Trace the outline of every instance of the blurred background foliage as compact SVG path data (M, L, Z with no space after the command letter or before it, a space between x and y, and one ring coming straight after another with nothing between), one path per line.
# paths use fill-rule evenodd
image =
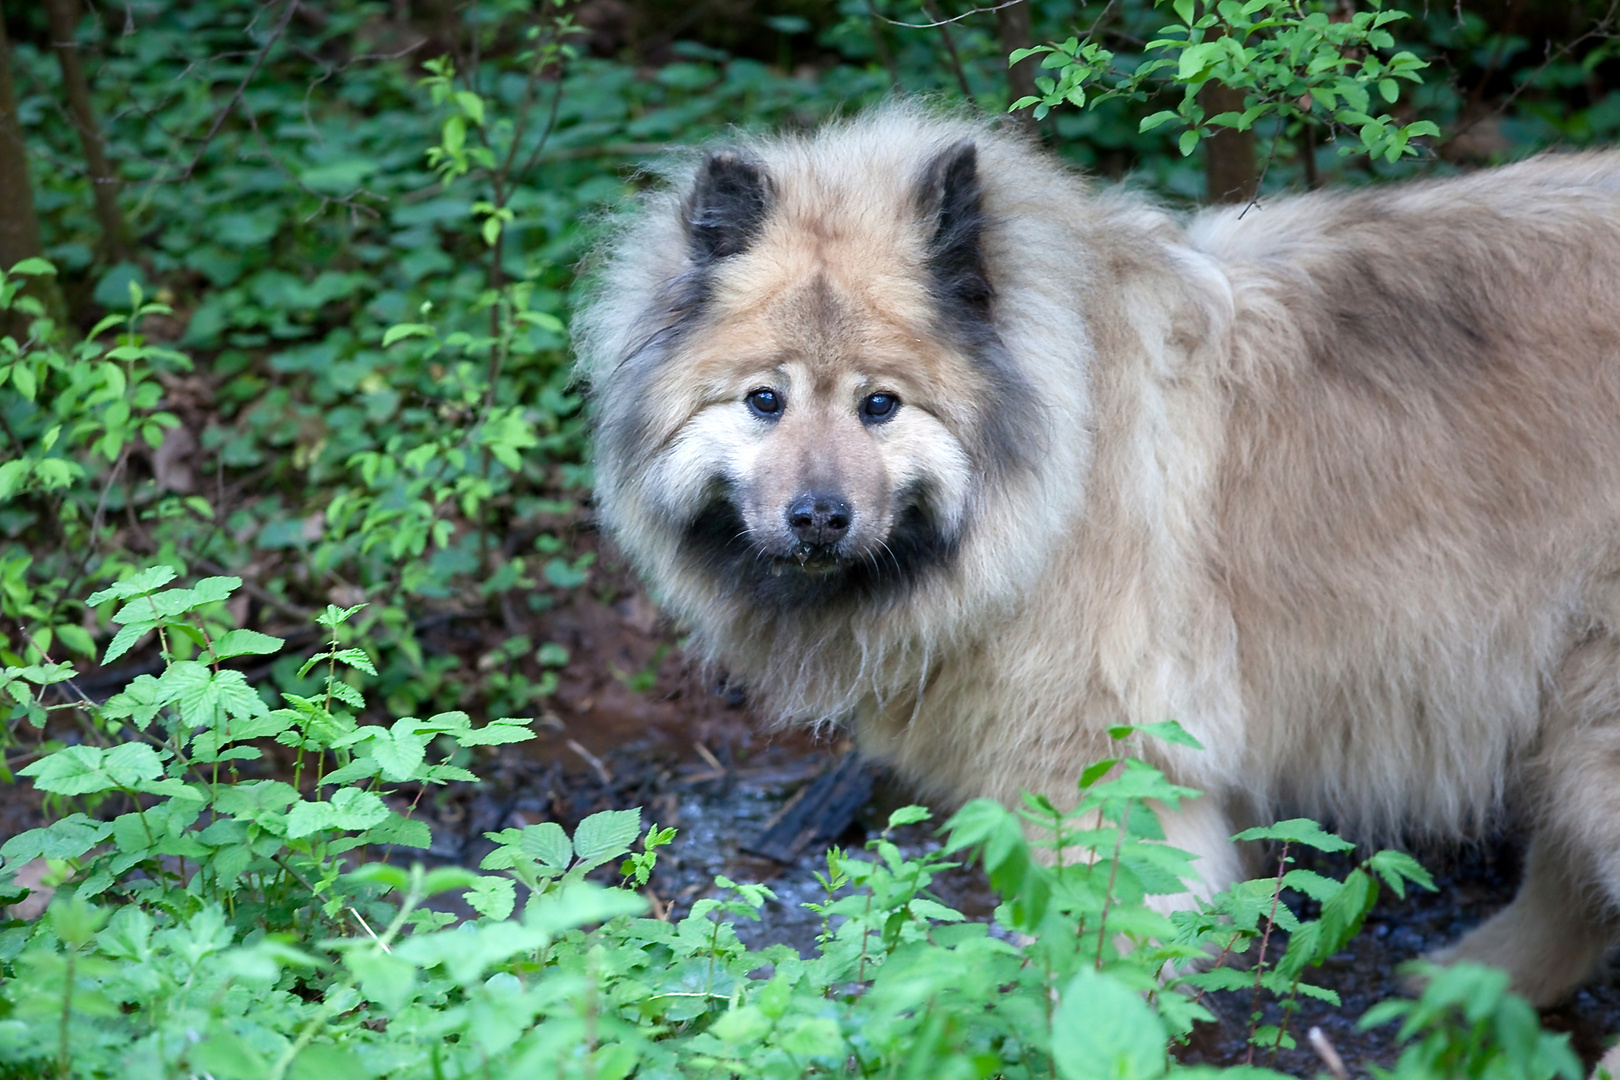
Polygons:
M582 400L570 377L566 328L575 265L589 249L604 211L647 180L637 169L670 148L702 142L732 125L794 129L897 93L966 98L991 115L1033 91L1039 56L1008 69L1010 51L1067 38L1100 44L1130 68L1174 13L1144 0L1086 4L1057 0L972 9L962 0L569 0L119 0L5 0L0 102L0 263L42 256L5 285L18 293L0 363L0 659L11 665L76 660L92 696L161 663L150 643L98 675L90 662L112 633L106 616L77 600L138 567L164 562L189 575L234 573L247 583L220 623L299 633L322 605L370 603L357 620L381 673L379 698L396 714L459 704L484 716L534 712L571 657L533 621L569 592L618 587L595 563ZM1337 151L1336 132L1307 117L1181 153L1172 129L1140 130L1143 118L1174 105L1170 90L1023 118L1052 149L1088 169L1191 205L1225 168L1262 193L1442 172L1612 139L1620 121L1615 4L1537 0L1428 1L1389 30L1430 67L1391 109L1400 122L1433 121L1441 133L1397 163ZM288 691L309 691L291 656L256 674ZM450 621L470 630L450 644L428 632ZM1329 20L1350 18L1349 6L1315 5Z

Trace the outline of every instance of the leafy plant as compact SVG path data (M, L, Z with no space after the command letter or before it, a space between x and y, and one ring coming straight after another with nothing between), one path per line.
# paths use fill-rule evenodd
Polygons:
M1270 117L1281 126L1318 122L1355 132L1360 145L1341 144L1341 153L1359 149L1390 162L1418 152L1411 139L1440 132L1428 119L1402 124L1389 113L1374 111L1398 101L1401 81L1418 83L1427 64L1407 49L1391 53L1396 42L1386 27L1409 16L1401 10L1384 10L1381 0L1370 0L1370 8L1343 16L1327 3L1298 4L1291 0L1219 0L1199 10L1198 0L1172 0L1179 21L1163 27L1145 50L1161 54L1124 71L1115 68L1116 54L1094 40L1071 37L1062 42L1013 51L1010 63L1041 54L1043 67L1056 73L1036 80L1040 94L1014 101L1012 109L1034 106L1037 119L1064 102L1081 108L1115 98L1145 99L1149 89L1165 82L1181 94L1175 108L1152 113L1139 121L1142 132L1170 123L1182 128L1177 146L1187 156L1218 127L1246 131ZM1244 93L1244 109L1208 114L1200 94L1211 82Z
M42 705L37 688L69 683L71 664L9 666L0 685L20 716L79 714L84 741L49 745L20 772L61 806L53 821L0 844L2 899L21 899L17 868L43 858L57 892L43 918L0 928L0 1065L16 1074L91 1077L204 1073L221 1077L554 1075L592 1077L938 1072L955 1077L1151 1077L1192 1074L1173 1055L1216 991L1325 996L1302 976L1354 934L1382 883L1398 889L1428 879L1408 857L1381 851L1339 882L1290 866L1290 846L1347 847L1309 822L1287 822L1243 836L1282 844L1278 873L1192 907L1190 856L1166 845L1153 808L1197 797L1128 752L1087 769L1072 811L1033 795L1019 811L974 801L945 823L943 847L907 858L891 833L930 818L920 806L899 809L862 854L829 851L815 956L778 944L749 949L734 930L775 899L769 887L722 878L677 921L643 917L659 850L676 838L629 809L592 814L571 835L551 821L487 834L495 846L478 869L395 865L391 853L431 842L413 809L429 786L476 779L453 756L531 737L524 721L473 722L461 711L363 724L366 680L377 677L367 643L346 638L358 609L329 606L316 618L326 640L300 667L319 676L317 692L267 701L231 662L279 653L283 640L221 621L238 579L213 576L176 588L174 569L162 565L124 578L87 598L121 628L107 649L114 658L154 636L163 670L137 676L107 701ZM1447 972L1416 1006L1387 1006L1368 1021L1405 1018L1413 1061L1563 1068L1569 1051L1502 989L1462 994ZM972 851L1003 898L994 925L969 920L930 892L937 876ZM1150 737L1193 742L1176 724L1115 730L1125 747ZM1320 900L1320 916L1305 920L1283 902L1290 889ZM1260 1028L1256 1014L1249 1035L1257 1047L1287 1046L1287 1030ZM1150 898L1179 895L1190 909L1166 916ZM287 780L254 774L274 753ZM428 904L455 893L467 916ZM619 889L598 884L617 861ZM1230 960L1254 950L1247 971Z

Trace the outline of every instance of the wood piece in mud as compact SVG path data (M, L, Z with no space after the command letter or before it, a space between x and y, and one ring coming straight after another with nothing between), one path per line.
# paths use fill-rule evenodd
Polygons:
M787 804L754 841L743 846L744 851L790 865L814 841L830 842L844 832L871 796L873 778L859 755L851 750L813 781Z

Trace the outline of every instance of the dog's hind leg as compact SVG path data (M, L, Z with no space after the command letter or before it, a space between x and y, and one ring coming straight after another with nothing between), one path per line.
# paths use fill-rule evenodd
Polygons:
M1620 641L1604 636L1582 644L1563 664L1544 720L1541 747L1530 769L1529 790L1533 834L1520 891L1508 907L1434 958L1444 963L1472 961L1500 967L1511 974L1513 989L1540 1006L1560 1000L1593 974L1620 931Z
M1167 844L1196 856L1193 868L1198 875L1198 881L1189 883L1188 893L1149 897L1149 904L1156 909L1165 912L1193 907L1194 898L1206 900L1223 891L1243 877L1243 867L1238 846L1230 839L1234 831L1216 796L1206 794L1194 799L1183 801L1175 811L1161 805L1155 807Z

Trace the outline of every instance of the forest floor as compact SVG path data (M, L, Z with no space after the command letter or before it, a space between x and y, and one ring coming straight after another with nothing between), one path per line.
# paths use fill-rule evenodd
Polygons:
M818 836L787 863L752 853L763 835L851 750L845 737L771 730L750 715L746 702L688 661L647 598L609 565L597 580L617 580L619 589L579 589L520 629L535 640L559 642L571 657L535 726L539 737L472 764L484 782L433 789L415 810L433 829L432 861L473 866L492 846L484 833L554 819L570 829L595 810L641 807L644 822L678 828L677 842L661 851L649 893L656 915L679 915L714 889L714 876L767 883L776 894L759 923L737 927L751 945L785 941L809 954L821 921L800 905L824 898L814 874L825 869L824 848L833 842L858 850L895 807L919 800L893 777L868 766L872 794L836 836ZM1340 1008L1306 999L1291 1027L1299 1045L1275 1056L1257 1052L1254 1062L1305 1078L1325 1070L1303 1036L1311 1026L1321 1027L1356 1077L1370 1064L1390 1066L1398 1053L1389 1028L1360 1032L1355 1021L1373 1003L1403 992L1397 966L1449 942L1509 901L1517 881L1520 846L1511 836L1457 850L1417 852L1439 885L1437 892L1384 893L1360 935L1309 979L1339 993ZM1610 974L1542 1016L1545 1027L1570 1033L1577 1051L1590 1066L1620 1027L1620 977ZM1206 999L1221 1019L1198 1030L1181 1057L1186 1063L1237 1064L1247 1060L1250 995L1228 992ZM511 613L500 628L476 618L438 620L423 642L426 651L478 655L500 634L512 632ZM971 918L990 919L995 901L981 872L962 867L939 880L935 895ZM0 836L39 824L39 798L21 785L0 790ZM909 855L938 845L930 825L908 827L898 838ZM1321 857L1301 864L1342 877L1352 866L1348 859ZM1283 1015L1273 1002L1262 1023L1280 1023ZM951 808L936 807L935 826Z

